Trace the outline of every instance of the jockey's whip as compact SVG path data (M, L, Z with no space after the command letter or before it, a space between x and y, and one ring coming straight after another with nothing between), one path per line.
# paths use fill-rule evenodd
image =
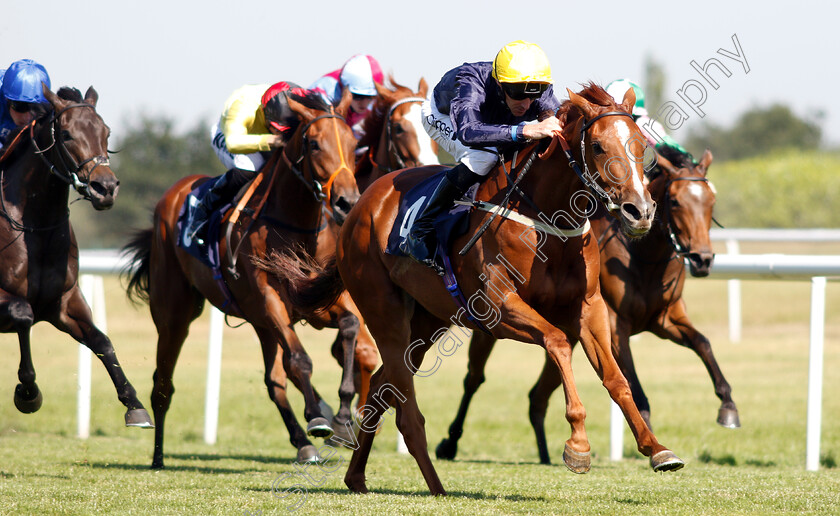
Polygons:
M509 189L503 201L496 210L494 210L482 226L459 252L459 256L464 256L475 244L477 241L488 228L498 214L504 211L505 214L511 210L508 206L510 196L516 190L519 183L528 171L538 154L535 148L525 163L519 175L516 179L513 185Z

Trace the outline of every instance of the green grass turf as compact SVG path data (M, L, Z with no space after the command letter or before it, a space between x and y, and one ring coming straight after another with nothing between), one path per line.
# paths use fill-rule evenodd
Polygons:
M282 475L295 472L295 453L276 409L266 396L259 345L249 328L225 329L218 444L209 446L202 440L207 346L207 314L194 324L175 373L176 390L167 421L166 470L149 471L154 432L123 427L123 411L102 365L94 361L91 438L75 439L77 345L68 337L41 323L33 329L33 354L44 403L39 413L27 415L17 412L12 402L18 362L17 340L13 335L1 336L0 391L0 514L283 514L290 503L302 502L297 514L489 514L512 513L579 514L837 514L840 509L840 373L840 285L829 282L826 328L821 470L805 472L805 445L808 357L809 285L796 282L743 282L744 340L734 344L727 339L726 281L690 280L686 296L692 320L710 339L739 409L743 428L731 431L715 425L718 401L701 362L689 351L646 334L632 344L637 366L652 407L654 429L659 440L687 462L684 470L655 475L625 430L623 461L609 461L609 404L607 394L581 352L574 355L576 381L587 412L587 428L594 453L591 472L575 476L562 465L562 447L570 432L563 413L563 393L555 393L546 423L554 466L540 466L527 417L527 393L542 367L542 350L515 342L500 342L488 364L487 381L474 399L456 462L433 461L449 496L432 498L412 458L395 453L396 431L390 414L375 442L367 471L369 495L350 494L343 485L344 466L330 475L311 470L319 486L304 483L300 496L277 499L271 485ZM127 374L148 407L157 336L146 307L130 308L116 278L107 278L108 329ZM460 400L467 350L461 347L432 377L415 379L420 407L425 415L430 454L443 436ZM317 332L305 326L299 331L315 363L314 383L335 407L340 370L328 352L335 330ZM292 388L292 401L302 421L302 396ZM275 483L285 489L302 478ZM340 456L349 461L350 452L342 449Z

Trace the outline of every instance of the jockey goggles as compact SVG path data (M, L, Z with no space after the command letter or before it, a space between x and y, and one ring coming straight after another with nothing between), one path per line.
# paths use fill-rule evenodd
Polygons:
M528 98L535 99L540 97L547 89L549 85L548 83L527 83L501 83L502 88L506 95L512 99L518 101Z
M35 106L34 103L18 101L9 101L9 105L11 109L17 112L22 113L27 113L33 110Z

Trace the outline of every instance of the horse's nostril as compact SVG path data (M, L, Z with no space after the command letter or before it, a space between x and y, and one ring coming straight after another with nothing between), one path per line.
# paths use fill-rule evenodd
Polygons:
M641 220L641 214L637 207L632 203L627 203L622 204L621 209L627 218L634 220Z

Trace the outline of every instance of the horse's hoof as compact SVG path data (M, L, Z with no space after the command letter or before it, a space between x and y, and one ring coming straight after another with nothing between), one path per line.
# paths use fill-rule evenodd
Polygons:
M322 462L322 458L319 455L317 450L314 445L305 445L298 450L297 457L297 463L318 463Z
M326 439L331 437L334 433L327 419L323 417L317 417L308 422L307 433L308 436L324 438Z
M28 389L22 384L18 384L15 389L14 398L14 403L19 412L28 414L36 412L41 408L43 399L41 391L38 388L36 384L31 385L33 390Z
M351 492L363 494L367 494L369 492L365 482L364 475L360 476L352 476L347 474L344 479L345 483Z
M334 412L332 408L322 399L319 403L319 408L324 418L331 424L332 424L334 417Z
M575 473L580 474L587 473L590 469L591 459L590 452L578 452L572 449L567 442L563 454L563 459L565 464L569 470Z
M352 419L344 424L340 424L334 419L331 424L334 433L333 436L326 440L325 443L334 447L342 446L351 449L353 444L357 443L358 427L353 424Z
M741 426L737 409L733 408L727 408L721 407L718 414L717 423L723 427L733 429L740 428Z
M684 467L685 463L671 451L666 449L659 452L650 457L650 462L651 466L655 472L670 471L675 471Z
M436 457L443 460L454 460L457 454L457 441L448 438L444 438L435 449Z
M141 408L142 409L136 409L128 410L125 415L125 425L128 427L135 427L153 429L154 425L151 418L146 410Z

